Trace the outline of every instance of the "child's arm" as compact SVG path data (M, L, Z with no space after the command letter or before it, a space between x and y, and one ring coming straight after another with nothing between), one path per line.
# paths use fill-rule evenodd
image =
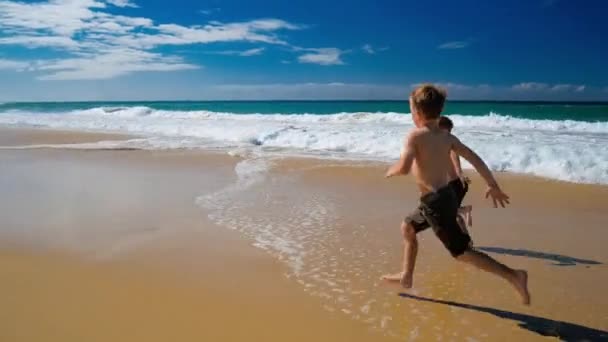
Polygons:
M462 178L463 171L462 170L460 159L459 155L453 151L452 152L451 150L450 155L455 171L457 172L458 176Z
M413 162L415 158L415 134L413 131L405 140L402 152L400 156L400 160L389 168L386 173L385 177L387 178L399 175L406 175L410 172Z
M486 198L491 197L495 208L499 204L503 207L505 207L505 203L509 204L509 197L501 190L492 173L482 159L472 150L455 137L453 136L453 150L459 155L472 164L475 169L487 183L489 188L486 192Z

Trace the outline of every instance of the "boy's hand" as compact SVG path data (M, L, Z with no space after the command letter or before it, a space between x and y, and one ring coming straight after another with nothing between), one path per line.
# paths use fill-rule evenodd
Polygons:
M387 170L385 174L385 178L390 178L396 176L400 174L399 170L396 170L394 166L393 166L388 169Z
M494 207L496 208L499 206L496 204L500 204L502 208L505 208L505 203L510 204L509 200L509 196L504 193L498 186L490 186L486 192L486 198L491 197L493 202Z

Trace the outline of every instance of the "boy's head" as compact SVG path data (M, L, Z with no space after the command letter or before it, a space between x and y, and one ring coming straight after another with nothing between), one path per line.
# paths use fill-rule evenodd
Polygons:
M441 116L439 119L438 124L439 128L446 131L451 133L451 132L453 128L453 124L452 120L445 116Z
M423 125L426 122L438 119L440 117L447 95L444 90L431 84L425 84L414 89L410 95L410 108L415 122L417 126Z

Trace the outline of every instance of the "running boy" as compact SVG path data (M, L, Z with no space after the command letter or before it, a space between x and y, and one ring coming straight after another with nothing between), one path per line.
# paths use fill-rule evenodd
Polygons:
M386 281L398 281L406 288L412 287L414 266L418 245L416 234L419 230L412 224L406 224L422 217L432 227L435 233L454 258L501 277L512 285L519 294L524 304L530 305L530 296L527 285L528 281L527 271L515 270L470 247L470 236L462 231L457 223L458 199L453 189L449 184L450 173L454 172L450 155L452 150L467 160L477 170L488 185L485 198L491 197L496 208L499 203L502 207L509 203L508 197L500 188L489 169L480 157L451 134L443 131L437 126L446 96L445 92L432 85L421 85L410 94L410 108L416 128L411 131L404 143L404 149L399 161L388 169L386 177L409 174L412 170L421 193L420 204L416 211L405 220L402 225L405 242L404 268L402 274L383 276Z

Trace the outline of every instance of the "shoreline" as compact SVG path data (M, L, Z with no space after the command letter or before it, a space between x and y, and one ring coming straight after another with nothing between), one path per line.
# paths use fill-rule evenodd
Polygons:
M106 141L123 141L140 137L135 135L111 132L104 132L47 128L21 127L9 127L0 125L0 152L4 146L6 150L12 150L16 147L22 147L27 150L29 145L37 149L62 149L60 145L64 145L94 143ZM271 154L267 157L274 159L278 159L296 163L319 163L328 166L335 164L339 166L358 167L386 168L391 162L386 161L325 157L310 155L279 155ZM542 182L561 184L569 184L584 187L608 187L608 184L579 182L563 180L527 173L522 173L507 171L491 171L496 175L512 179L531 180L537 183ZM224 150L199 148L150 149L130 148L119 148L107 147L93 148L89 146L81 149L75 148L69 150L98 151L102 150L115 151L127 151L132 150L151 151L186 151L193 154L210 155L228 155L238 158L246 158L238 153L234 155ZM472 169L463 169L469 177L478 177L477 173ZM45 145L53 145L51 148Z

